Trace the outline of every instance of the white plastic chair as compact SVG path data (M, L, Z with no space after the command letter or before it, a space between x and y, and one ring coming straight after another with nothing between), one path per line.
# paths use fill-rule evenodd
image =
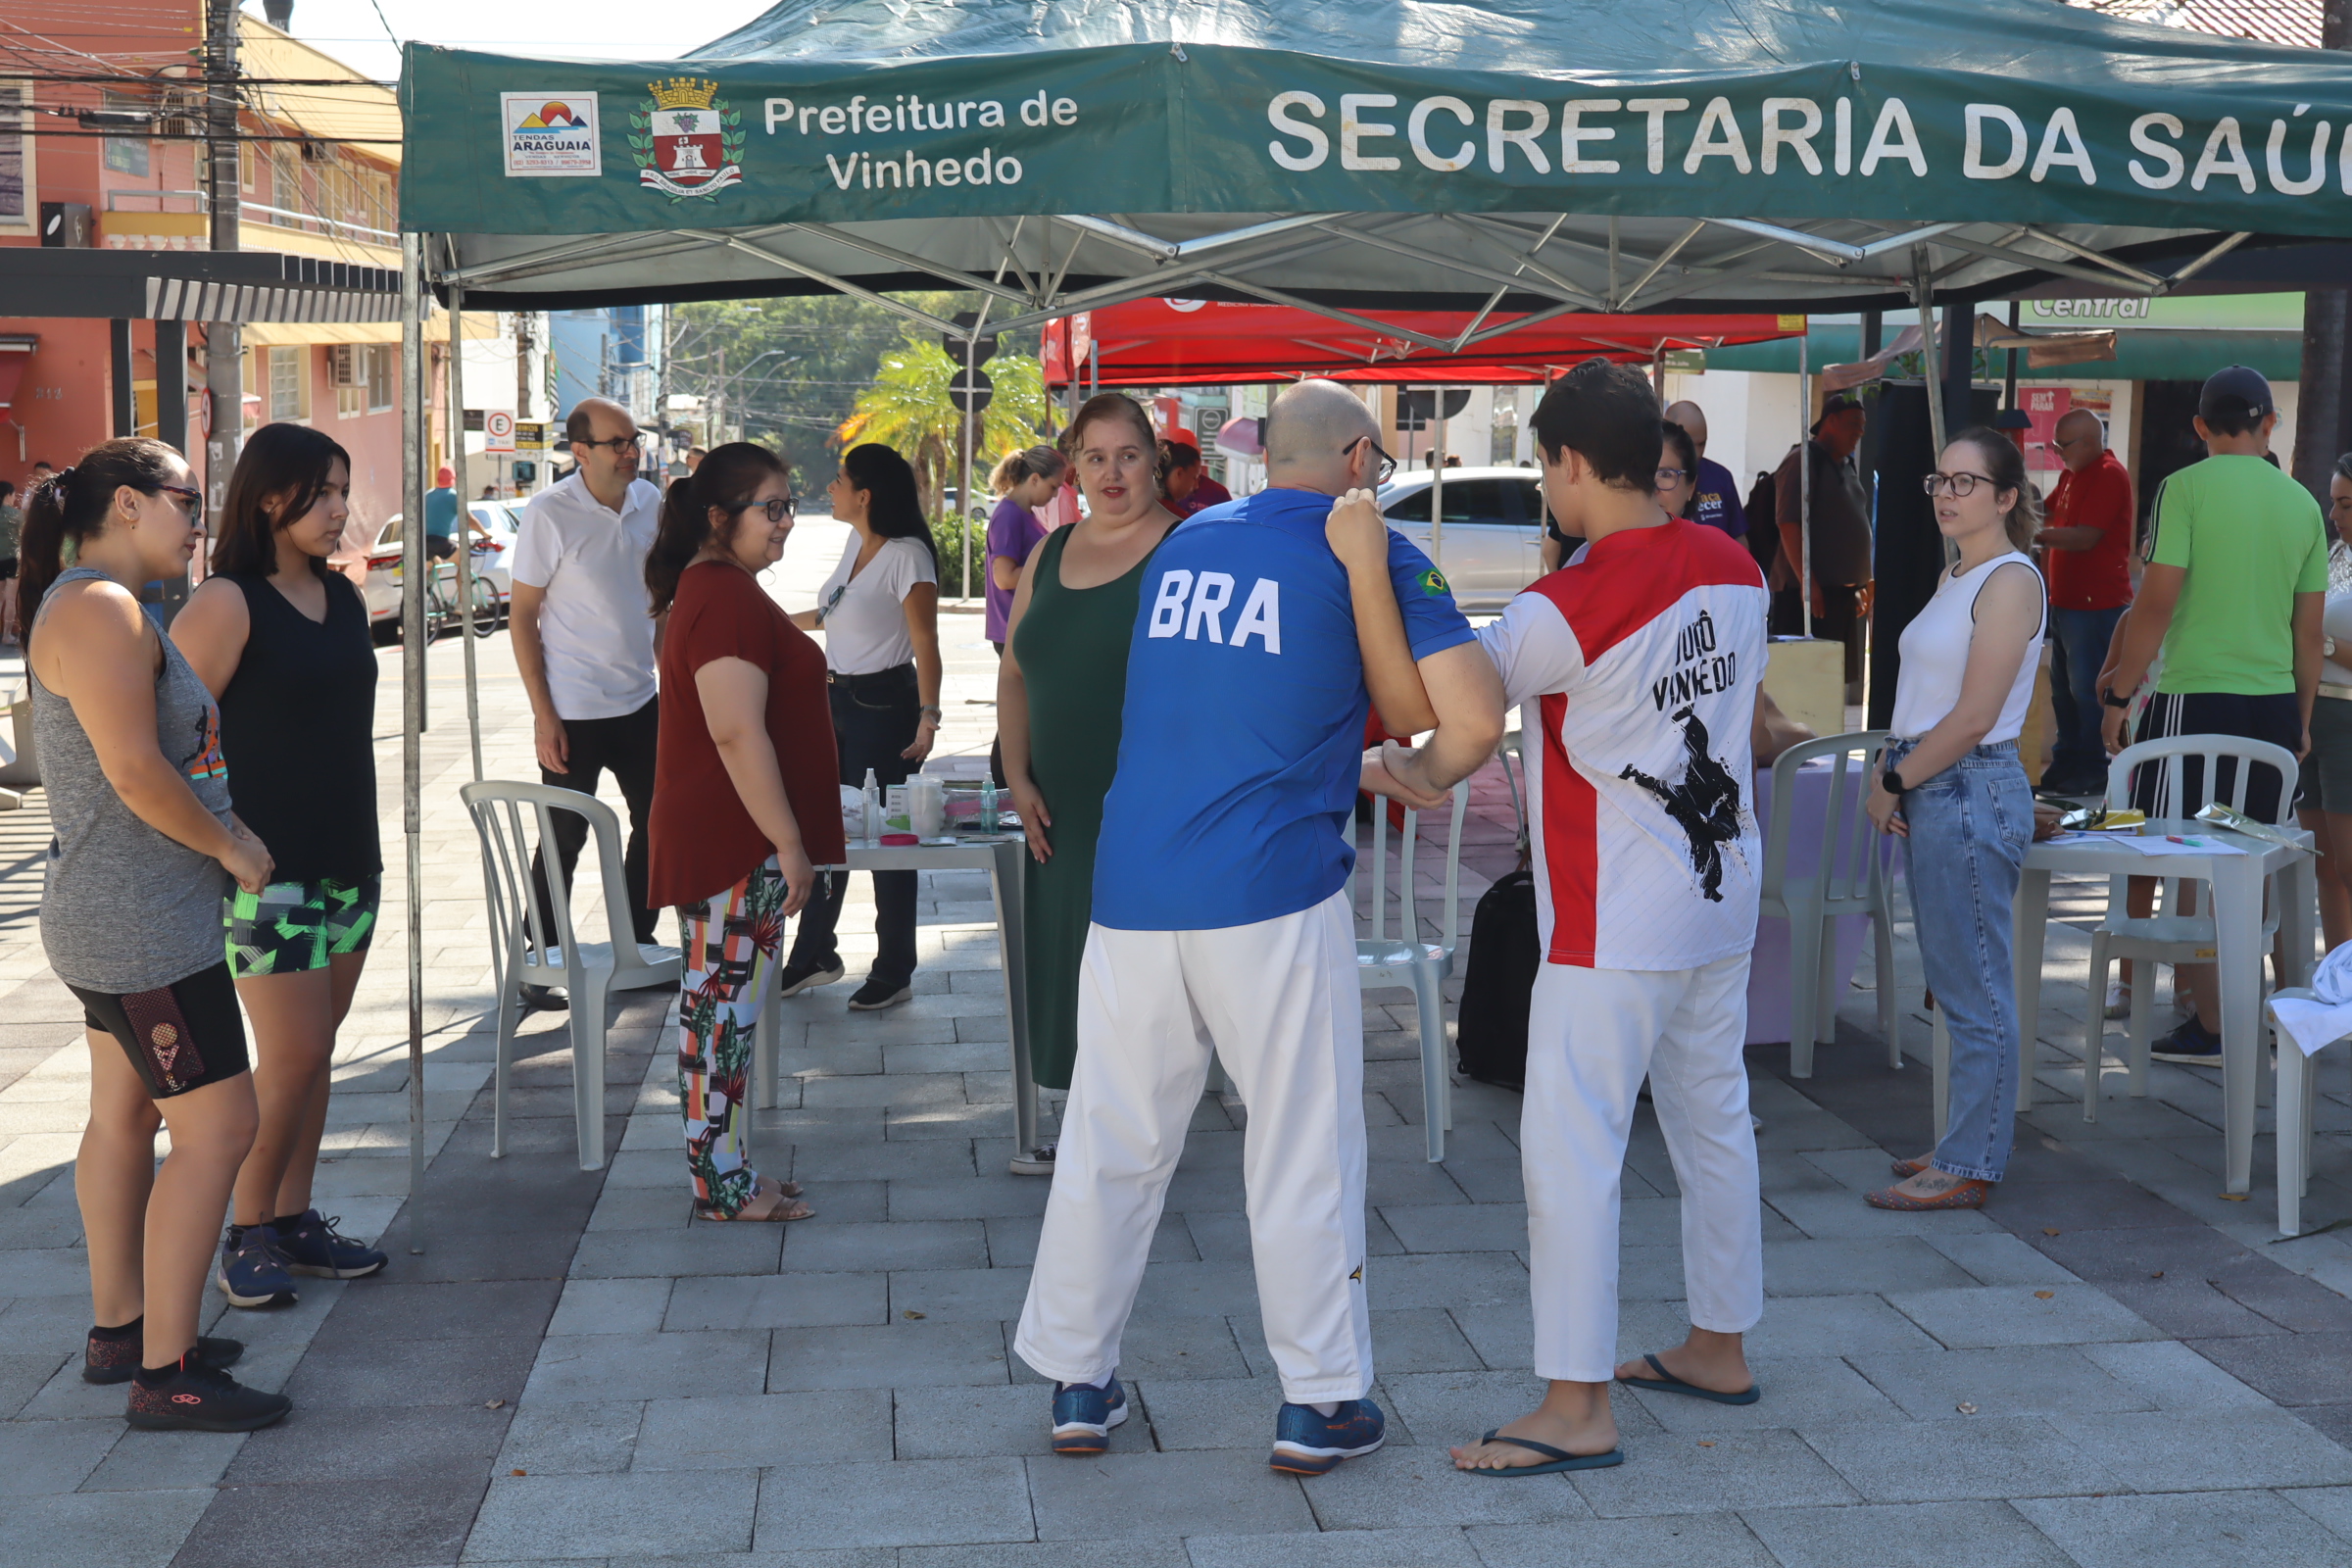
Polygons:
M514 781L488 780L464 784L459 791L480 836L496 977L497 1012L492 1155L505 1155L511 1050L520 1011L520 988L525 984L564 988L567 994L573 1061L577 1148L580 1169L603 1167L607 1004L610 992L679 984L680 958L644 962L625 905L619 817L610 806L574 790ZM578 941L568 894L554 860L556 811L570 811L586 819L604 889L607 941ZM553 929L543 929L531 887L531 851L545 845Z
M2174 914L2191 878L2162 876L2159 895L2164 913L2140 919L2128 916L2126 875L2110 876L2108 908L2092 935L2082 1063L2083 1120L2095 1122L2102 1078L2105 996L2112 961L2127 958L2137 962L2128 1026L2127 1059L2130 1097L2144 1098L2152 1041L2153 963L2193 963L2213 960L2219 943L2210 888L2197 915ZM2255 764L2277 767L2282 779L2272 826L2291 826L2299 764L2289 752L2269 743L2234 736L2193 735L2154 739L2130 746L2111 760L2105 802L2111 809L2131 805L2132 772L2140 765L2161 766L2165 787L2158 804L2183 802L2184 763L2193 759L2203 760L2203 796L2242 811ZM2263 937L2266 948L2276 936L2280 914L2275 877L2266 884ZM2025 1038L2021 1092L2033 1082L2035 1051L2032 1031ZM2177 815L2151 815L2151 825L2195 831L2202 825ZM2230 788L2217 792L2218 762L2236 759ZM2142 875L2160 875L2164 860L2156 859Z
M1760 914L1786 919L1790 931L1790 1076L1810 1078L1816 1044L1834 1042L1837 1000L1837 920L1847 915L1868 915L1872 920L1880 1026L1893 1069L1902 1065L1896 1011L1892 904L1882 838L1862 808L1882 767L1888 732L1878 730L1819 738L1788 748L1773 763L1773 798L1760 885ZM1797 774L1808 762L1833 758L1820 864L1789 867L1789 847L1797 794Z
M2306 1057L2291 1036L2278 1027L2268 1007L2265 1011L2276 1054L2275 1094L2278 1224L2281 1236L2301 1235L2300 1200L2308 1195L2314 1135L2314 1107L2319 1095L2317 1081L2318 1056ZM2310 988L2298 987L2278 989L2270 1000L2320 1000Z
M1420 812L1405 810L1396 858L1396 927L1395 936L1388 935L1388 801L1375 797L1369 857L1369 937L1356 940L1359 985L1364 989L1409 986L1415 992L1420 1048L1427 1156L1432 1163L1444 1160L1445 1135L1451 1127L1450 1078L1444 1015L1444 983L1452 974L1456 948L1459 858L1469 789L1467 780L1453 786L1442 906L1437 915L1438 942L1424 941L1413 867ZM1365 855L1359 855L1350 887L1365 880Z

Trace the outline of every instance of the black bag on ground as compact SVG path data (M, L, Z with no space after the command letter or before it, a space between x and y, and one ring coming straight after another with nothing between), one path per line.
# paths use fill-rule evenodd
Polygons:
M1502 876L1479 900L1474 910L1457 1025L1457 1053L1460 1072L1470 1079L1519 1091L1524 1083L1532 988L1542 959L1539 944L1536 896L1531 870L1522 868Z

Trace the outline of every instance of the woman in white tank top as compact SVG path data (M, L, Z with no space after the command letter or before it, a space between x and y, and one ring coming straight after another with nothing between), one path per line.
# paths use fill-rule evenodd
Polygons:
M1866 808L1883 831L1904 837L1905 868L1927 978L1951 1039L1949 1126L1930 1155L1895 1162L1901 1184L1866 1196L1874 1206L1903 1209L1979 1207L2006 1170L2021 1062L2021 1026L2014 1000L2011 917L2023 858L2033 831L2033 797L2017 749L2046 628L2046 593L2039 573L2024 551L2037 527L2039 506L2013 442L1982 426L1955 437L1926 483L1939 530L1959 551L1934 597L1900 634L1901 662L1885 770Z

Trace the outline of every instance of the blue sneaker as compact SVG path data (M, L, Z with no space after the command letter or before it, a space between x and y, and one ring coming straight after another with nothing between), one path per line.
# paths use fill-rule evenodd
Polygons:
M1052 1445L1056 1455L1087 1456L1102 1453L1107 1448L1107 1433L1127 1419L1129 1411L1123 1389L1114 1376L1104 1387L1057 1385L1054 1399Z
M340 1235L335 1229L338 1219L322 1217L315 1207L304 1212L292 1232L278 1230L273 1241L290 1273L337 1279L353 1279L368 1276L386 1267L388 1255L356 1240Z
M2174 1029L2151 1043L2150 1054L2152 1059L2192 1065L2219 1066L2223 1058L2222 1043L2218 1036L2207 1033L2193 1012Z
M1343 1461L1378 1450L1385 1441L1385 1420L1379 1407L1369 1399L1341 1401L1331 1417L1322 1416L1310 1405L1287 1402L1280 1407L1276 1440L1269 1463L1275 1470L1298 1475L1323 1475Z
M223 1243L217 1283L234 1307L261 1308L292 1305L299 1298L270 1224L265 1223L246 1229L240 1237L233 1229Z

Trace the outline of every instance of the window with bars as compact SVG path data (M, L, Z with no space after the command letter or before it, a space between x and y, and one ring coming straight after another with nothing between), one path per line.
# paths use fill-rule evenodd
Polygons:
M298 421L304 419L309 413L306 368L307 350L302 347L274 346L269 349L269 401L270 416L272 421Z
M367 346L367 386L368 410L371 413L388 411L395 406L397 389L397 366L394 346L378 344Z
M33 101L29 83L0 79L0 231L30 232L37 225L35 212L37 182L34 177L34 149L26 108Z

